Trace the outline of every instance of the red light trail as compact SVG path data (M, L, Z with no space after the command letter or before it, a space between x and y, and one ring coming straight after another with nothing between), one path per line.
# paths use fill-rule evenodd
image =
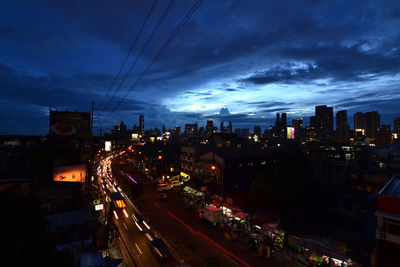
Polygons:
M210 243L218 248L222 251L228 254L237 260L242 263L246 266L250 267L250 265L246 263L242 260L237 257L227 250L215 242L199 231L195 230L173 214L169 211L168 210L168 214L172 217L179 221L181 223L191 231L197 234Z

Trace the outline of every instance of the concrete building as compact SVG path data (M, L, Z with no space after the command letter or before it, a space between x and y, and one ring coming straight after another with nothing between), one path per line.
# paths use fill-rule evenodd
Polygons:
M320 141L325 140L329 140L332 135L333 131L333 108L331 107L327 107L326 105L322 105L320 106L316 106L315 109L315 126L317 137Z
M348 141L350 128L347 122L347 110L341 110L336 113L336 138L338 142L344 142Z
M377 217L378 223L376 231L377 246L375 254L373 258L373 265L378 266L400 266L400 253L399 255L400 247L400 176L394 176L382 189L378 194L377 203L377 210L375 214Z

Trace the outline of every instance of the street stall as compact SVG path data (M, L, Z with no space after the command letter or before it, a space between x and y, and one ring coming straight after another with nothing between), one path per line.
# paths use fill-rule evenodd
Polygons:
M285 233L286 235L285 231L279 230L278 227L278 223L272 223L270 224L264 224L262 225L262 229L264 229L266 238L271 242L273 246L277 248L282 249L284 245Z
M199 208L197 209L202 208L203 205L204 207L204 197L205 197L204 193L194 189L192 187L186 186L183 189L182 193L183 195L183 202L185 206L186 209L190 209L194 207Z
M330 264L333 266L351 266L352 262L350 259L346 258L343 252L335 248L331 248L323 243L309 238L295 238L289 237L289 245L293 243L303 251L305 257L306 257L312 262L319 264L323 263Z
M232 217L233 215L232 216L232 211L234 207L234 205L233 204L228 202L224 202L221 207L222 207L223 213L224 215L228 217Z

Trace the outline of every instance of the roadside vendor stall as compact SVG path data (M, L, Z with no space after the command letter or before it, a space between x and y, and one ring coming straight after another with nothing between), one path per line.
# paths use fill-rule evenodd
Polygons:
M272 223L270 224L264 224L262 225L262 229L264 229L266 238L271 242L274 247L281 249L283 248L285 236L285 231L279 230L278 227L278 223Z

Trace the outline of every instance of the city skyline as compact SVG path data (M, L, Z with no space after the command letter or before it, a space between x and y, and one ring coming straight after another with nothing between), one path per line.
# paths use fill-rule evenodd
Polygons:
M186 123L202 123L209 119L219 120L221 108L228 108L234 128L251 128L257 124L264 128L274 123L276 113L286 112L288 118L303 117L306 126L310 116L314 115L314 106L325 105L333 107L334 111L347 110L348 122L352 127L353 113L377 110L381 115L381 124L393 124L393 118L399 116L397 106L400 100L400 56L398 48L400 41L400 4L396 1L331 2L327 3L302 1L279 3L225 1L217 2L204 1L168 47L133 90L129 91L138 76L191 7L193 2L175 3L138 61L133 71L112 102L106 105L116 89L108 90L153 3L148 1L139 2L121 1L118 6L111 3L86 1L78 5L66 1L30 3L14 1L6 4L2 10L0 80L3 113L0 117L0 133L21 134L48 134L49 109L90 111L91 100L95 101L95 126L110 130L113 124L123 120L130 128L140 114L145 115L147 128L182 126ZM167 6L167 2L157 4L122 73L126 73ZM119 102L121 103L113 113L108 114Z
M151 127L145 125L146 118L141 114L138 118L138 123L133 120L133 123L124 121L115 122L113 126L123 123L127 130L135 129L141 132L143 131L139 129L149 130L154 129L162 130L160 129L173 130L178 126L184 133L186 126L191 127L196 124L198 128L202 127L205 129L210 121L213 121L213 126L217 128L220 133L222 125L226 129L231 126L233 134L235 129L249 129L249 133L253 133L253 128L256 127L263 131L272 129L278 127L276 123L282 113L287 116L286 112L279 113L278 111L275 118L267 119L272 122L269 124L254 124L247 127L235 127L230 119L229 114L221 115L217 117L217 120L209 119L201 121L188 121L181 125L177 125L169 127L164 124ZM400 119L400 116L393 117L389 123L382 122L381 114L376 110L372 110L364 113L362 112L357 112L353 114L348 114L346 110L333 110L333 119L331 122L333 131L338 131L338 126L341 124L344 128L347 123L348 127L348 131L357 129L365 129L367 126L357 127L354 122L354 117L361 114L364 121L364 115L377 112L379 116L379 124L382 125L389 126L391 131L396 132L395 126L396 122L395 121ZM297 127L295 120L301 120L302 124L301 128L305 128L312 125L310 118L316 116L314 114L308 117L295 116L291 117L287 117L285 125L288 127ZM103 131L103 133L107 132L110 133L112 126L109 126L110 130ZM339 132L344 130L340 129ZM143 127L139 126L143 124Z

